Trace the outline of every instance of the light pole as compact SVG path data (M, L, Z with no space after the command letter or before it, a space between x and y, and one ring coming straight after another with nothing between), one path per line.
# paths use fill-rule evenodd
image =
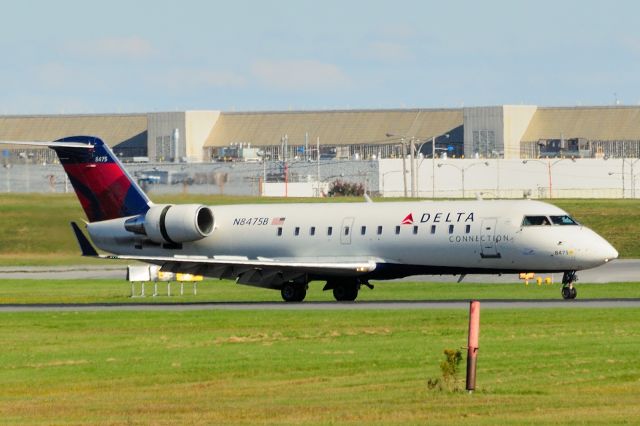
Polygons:
M411 197L419 197L419 168L422 163L418 164L417 159L418 155L422 153L422 148L427 142L431 142L432 176L432 198L435 198L436 190L435 180L436 175L435 171L436 163L436 153L438 149L436 146L436 135L426 138L414 136L403 136L399 137L403 148L403 169L406 175L406 144L410 143L410 155L411 193ZM399 136L391 133L386 133L386 137L397 137ZM405 197L407 196L406 181L405 177ZM421 140L422 142L416 150L416 143L420 142ZM448 139L450 134L443 135Z
M631 197L635 199L636 198L635 193L635 183L634 166L640 159L636 159L632 161L633 160L629 159L630 170L631 184ZM624 164L626 160L627 159L623 158L623 171L624 169Z
M8 193L12 192L11 191L11 180L10 171L11 165L12 164L8 163L4 165L6 172L7 192ZM65 175L66 177L66 172Z
M465 172L470 168L478 165L482 165L489 166L489 162L476 162L478 163L473 163L465 167L460 167L450 163L440 163L439 162L438 167L447 166L453 167L457 169L461 172L462 194L462 198L465 198Z
M411 197L419 197L419 166L417 162L417 156L420 154L425 143L431 140L432 174L432 198L435 198L435 161L436 155L435 135L428 138L423 138L415 136L401 136L391 133L386 133L386 137L399 137L402 145L403 163L403 169L406 177L406 143L410 143L410 155L411 193ZM404 191L404 196L407 197L407 189L406 178L405 176L404 181L405 188ZM423 141L416 150L416 143L420 141L421 139ZM444 136L448 139L451 135L447 134Z
M432 198L435 199L435 169L436 165L435 161L436 157L435 155L437 150L435 142L436 136L431 136L430 138L426 138L420 145L416 152L417 155L421 155L422 151L422 147L428 142L431 141L431 148L432 170ZM416 192L418 197L420 196L419 187L419 175L420 167L425 158L424 156L421 161L416 168ZM443 136L447 139L451 137L448 133Z
M398 139L400 139L402 158L403 183L404 198L407 198L407 189L406 166L406 144L405 137L403 136ZM411 165L412 187L411 186L412 198L414 194L413 180L414 170L413 157L411 160ZM391 133L385 133L386 137L388 138L395 137L399 137L395 134ZM411 138L412 147L411 148L412 158L414 151L413 138Z
M403 187L404 193L403 195L406 199L407 195L407 181L406 172L407 174L406 167L406 147L404 138L401 138L401 142L402 162L403 183Z
M629 160L630 169L631 185L631 198L636 198L635 191L635 180L636 176L634 173L634 166L640 159ZM611 172L607 173L611 176L611 175L620 174L622 178L622 198L625 198L626 193L625 186L625 164L628 160L624 158L622 160L622 172Z
M382 174L382 196L384 196L385 192L385 176L391 174L396 173L400 173L403 171L395 170L391 170L393 171L388 171Z
M415 137L410 137L410 156L411 162L410 166L411 174L411 197L414 198L416 197L417 180L416 169L416 158L415 141Z
M553 198L552 189L552 167L559 163L563 161L568 160L567 158L563 158L557 160L553 162L548 158L546 162L539 160L532 159L530 160L523 160L521 163L526 164L529 162L536 162L542 164L546 166L548 170L548 182L549 194L548 198ZM577 161L573 157L569 159L573 162Z
M436 188L435 181L435 155L436 151L435 144L435 136L433 136L432 139L432 191L432 199L436 200L435 199L435 186Z
M496 160L496 190L497 198L500 198L500 158L504 155L504 151L501 155L501 153L497 151L492 151L492 155Z

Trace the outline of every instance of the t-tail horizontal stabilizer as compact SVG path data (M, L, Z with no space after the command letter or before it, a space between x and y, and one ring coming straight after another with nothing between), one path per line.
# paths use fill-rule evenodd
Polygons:
M86 237L75 222L71 222L71 226L73 230L82 253L82 256L91 257L99 257L99 255L91 243Z

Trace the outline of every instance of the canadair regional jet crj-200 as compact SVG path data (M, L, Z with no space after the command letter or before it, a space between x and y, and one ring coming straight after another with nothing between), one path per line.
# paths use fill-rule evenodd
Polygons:
M535 272L563 272L562 296L566 299L576 298L576 271L596 267L618 257L617 251L604 239L555 206L533 200L495 200L317 204L258 204L221 206L154 204L136 184L106 144L96 137L76 136L52 142L24 143L50 147L56 152L72 184L89 221L85 227L94 245L113 255L100 255L75 222L71 224L84 255L115 259L129 259L160 265L162 271L188 273L235 280L240 284L280 290L283 299L290 302L303 301L310 281L324 281L338 301L354 301L362 285L372 288L368 281L391 279L419 274L489 274Z

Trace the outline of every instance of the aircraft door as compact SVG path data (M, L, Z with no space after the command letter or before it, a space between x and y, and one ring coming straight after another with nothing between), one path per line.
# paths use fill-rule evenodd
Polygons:
M341 244L346 245L351 244L351 236L353 232L353 228L354 218L352 217L347 217L343 219L341 228L340 233Z
M495 236L497 220L496 218L486 218L482 220L481 227L481 258L500 258L501 256L498 251L495 239Z

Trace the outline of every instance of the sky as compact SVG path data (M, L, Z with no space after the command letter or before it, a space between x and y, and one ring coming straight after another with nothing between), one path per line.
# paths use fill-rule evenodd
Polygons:
M190 110L252 111L403 108L447 108L509 104L527 104L543 106L640 105L640 1L541 0L423 1L393 0L343 1L243 1L144 0L74 1L0 0L0 114L49 114L116 113Z

